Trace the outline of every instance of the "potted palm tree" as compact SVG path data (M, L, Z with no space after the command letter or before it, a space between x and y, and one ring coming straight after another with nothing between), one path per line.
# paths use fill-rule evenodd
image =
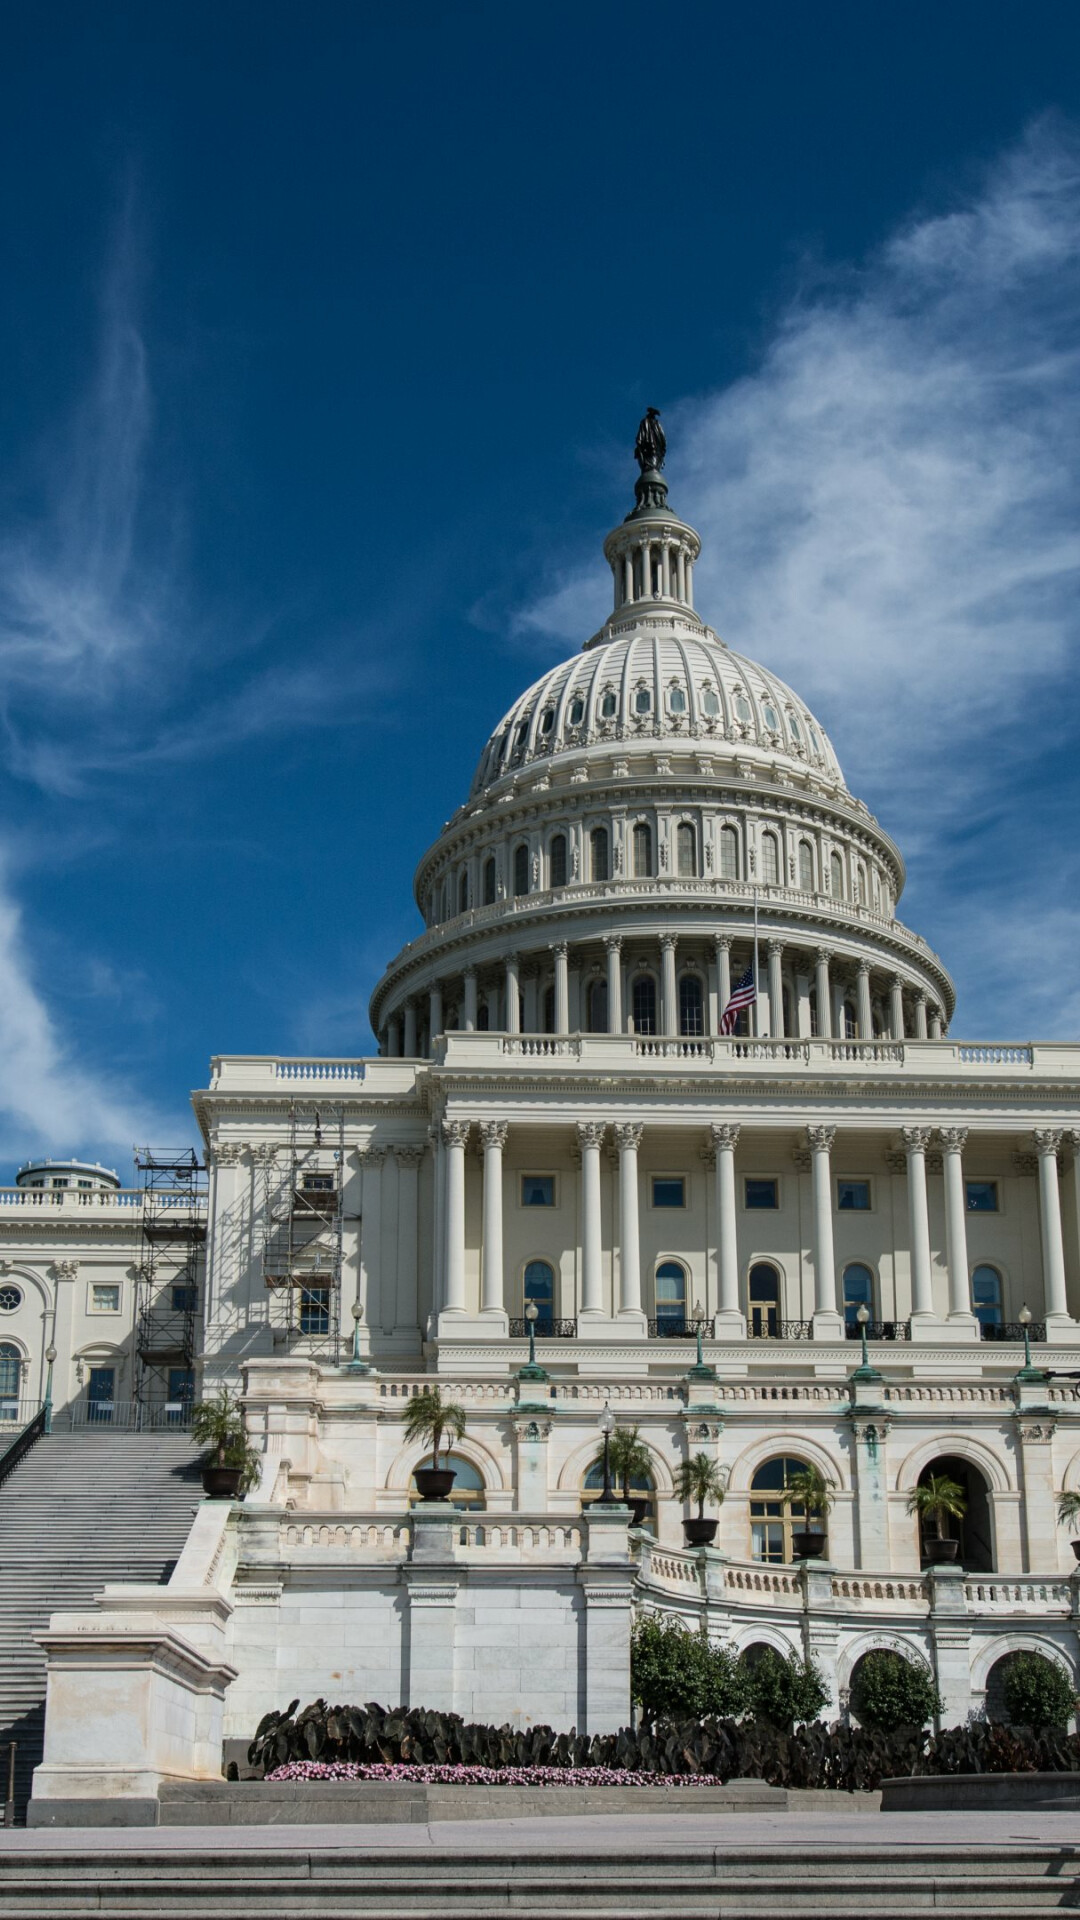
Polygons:
M783 1495L784 1503L790 1507L801 1507L805 1516L803 1526L792 1531L793 1552L796 1559L820 1558L824 1554L826 1538L825 1521L834 1504L835 1481L814 1464L807 1464L793 1473Z
M458 1403L444 1400L438 1386L424 1389L410 1399L402 1415L407 1439L430 1443L432 1447L432 1465L416 1467L413 1477L422 1500L448 1500L455 1478L454 1468L439 1467L439 1454L444 1441L460 1440L466 1431L466 1418L464 1410Z
M621 1487L623 1502L631 1508L631 1525L637 1527L644 1523L649 1507L649 1496L636 1494L630 1489L633 1480L649 1482L652 1464L648 1448L640 1438L640 1428L636 1425L616 1428L610 1437L609 1448L610 1468L612 1475ZM602 1453L595 1463L602 1466Z
M225 1385L212 1399L197 1403L192 1409L192 1432L194 1440L207 1448L202 1463L202 1479L204 1490L209 1498L235 1498L251 1489L257 1482L261 1468L261 1456L246 1440L241 1402Z
M1063 1492L1058 1497L1057 1514L1059 1525L1075 1527L1080 1518L1080 1492ZM1070 1544L1075 1557L1080 1561L1080 1539L1073 1537Z
M956 1562L959 1550L959 1541L946 1536L943 1525L949 1517L961 1519L966 1511L967 1501L962 1486L944 1474L930 1475L911 1491L907 1504L908 1512L917 1515L921 1524L923 1556L928 1565L935 1565Z
M726 1491L724 1473L714 1459L704 1452L700 1452L680 1464L675 1475L675 1495L682 1502L692 1501L697 1503L697 1516L685 1519L683 1523L688 1546L709 1545L714 1541L718 1527L718 1520L704 1518L704 1506L707 1499L719 1506L724 1500Z

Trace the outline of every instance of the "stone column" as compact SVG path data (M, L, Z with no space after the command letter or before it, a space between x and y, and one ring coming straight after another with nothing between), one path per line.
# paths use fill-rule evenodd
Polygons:
M905 1034L903 995L903 983L900 976L893 975L890 984L890 1019L891 1035L894 1041L903 1041Z
M470 1121L445 1119L441 1125L446 1159L445 1233L445 1312L456 1314L464 1313L466 1308L465 1285L465 1151L470 1132Z
M415 1058L417 1054L417 1014L415 1001L411 999L405 1003L404 1012L404 1029L403 1050L406 1058Z
M503 1233L503 1171L502 1156L508 1132L508 1123L504 1121L487 1121L482 1123L479 1130L483 1149L483 1229L481 1313L504 1316Z
M623 1029L621 956L622 940L620 936L606 936L605 942L608 1013L608 1033L613 1034L621 1033Z
M831 1002L832 992L829 972L832 955L831 950L826 948L820 948L816 950L815 963L815 979L818 1019L818 1033L820 1038L831 1038L833 1029Z
M1055 1129L1037 1129L1033 1136L1038 1158L1041 1241L1044 1283L1044 1311L1046 1319L1068 1320L1068 1314L1057 1156L1063 1137L1062 1131Z
M676 935L668 933L660 936L661 958L661 994L660 1029L663 1036L674 1037L678 1032L678 1001L676 977Z
M556 1035L566 1035L569 1030L569 1012L568 945L564 942L555 945L552 949L554 964L554 1028Z
M464 986L463 1027L466 1032L474 1032L477 1027L478 1001L477 979L475 970L471 967L465 969L463 978Z
M862 958L857 964L857 1016L858 1038L862 1041L870 1041L873 1037L873 1027L870 990L870 962Z
M594 1503L588 1510L584 1524L588 1542L587 1557L576 1574L584 1597L584 1731L589 1734L616 1731L628 1724L630 1709L630 1644L635 1567L627 1552L628 1510L619 1506L604 1510Z
M736 1192L734 1161L740 1130L738 1124L715 1124L709 1129L715 1153L715 1192L717 1223L718 1308L715 1331L717 1338L745 1338L746 1322L740 1306Z
M784 1038L785 1034L783 1011L782 970L783 942L771 938L767 944L768 991L769 995L769 1030L771 1038Z
M716 950L718 985L717 1021L716 1032L719 1033L719 1023L731 995L731 941L729 935L718 936L716 942Z
M505 968L505 1030L508 1034L516 1035L520 1032L521 1020L519 969L519 961L515 954L506 957Z
M428 1133L432 1144L433 1166L433 1232L430 1311L427 1324L429 1338L437 1333L438 1319L445 1297L445 1169L446 1155L439 1122L429 1126Z
M930 1011L929 1026L929 1036L933 1041L941 1040L943 1036L942 1017L939 1009L935 1007Z
M399 1017L395 1014L388 1020L386 1030L386 1052L388 1057L396 1058L401 1056L401 1025Z
M577 1137L581 1153L582 1205L582 1277L581 1316L598 1315L603 1313L601 1196L600 1155L606 1129L602 1122L577 1122Z
M362 1174L359 1298L368 1328L372 1329L382 1324L381 1280L382 1276L381 1242L382 1236L382 1174L386 1156L386 1148L370 1146L358 1153Z
M642 1308L639 1233L638 1151L644 1127L638 1123L618 1123L613 1130L619 1155L620 1261L619 1318L639 1320L644 1330L644 1316Z
M923 1040L928 1039L927 1012L927 996L925 992L920 990L915 996L915 1015L916 1037Z
M526 961L522 969L522 979L524 987L524 1030L528 1033L540 1032L541 1018L540 989L537 964L532 961Z
M661 543L661 589L663 597L670 597L671 589L670 542L664 539Z
M419 1323L418 1302L418 1194L419 1170L425 1151L421 1145L402 1145L392 1148L398 1171L398 1211L397 1230L398 1264L395 1299L382 1302L384 1331L402 1330L415 1336Z
M436 984L429 991L429 1033L432 1046L438 1037L443 1034L444 1026L443 998L441 985Z
M979 1332L972 1309L968 1272L968 1256L966 1232L966 1199L962 1165L962 1153L967 1137L967 1130L962 1128L941 1129L939 1136L943 1154L946 1240L949 1298L949 1321L968 1329L974 1338Z
M931 1136L930 1127L911 1126L901 1129L901 1137L907 1161L911 1274L912 1320L934 1317L931 1255L928 1214L925 1153Z
M813 1335L815 1339L838 1339L842 1335L843 1319L839 1304L834 1247L830 1150L835 1138L836 1126L815 1125L807 1128L807 1141L812 1157L813 1226L815 1290L815 1309L813 1319Z
M943 1703L939 1726L952 1726L965 1721L971 1708L970 1662L970 1630L967 1614L964 1568L954 1565L944 1565L930 1569L927 1578L930 1594L930 1626L936 1680Z

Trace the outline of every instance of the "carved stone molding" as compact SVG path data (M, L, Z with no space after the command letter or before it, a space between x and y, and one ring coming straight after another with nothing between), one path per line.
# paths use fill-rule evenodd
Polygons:
M606 1131L606 1123L595 1121L578 1121L576 1125L576 1135L579 1148L582 1152L591 1148L598 1149L603 1147Z
M937 1138L944 1152L961 1152L966 1144L969 1132L968 1128L947 1128L939 1130Z
M834 1142L837 1130L834 1125L815 1125L807 1127L806 1132L807 1145L812 1152L830 1152Z
M890 1149L885 1151L883 1158L888 1169L893 1175L906 1175L907 1169L907 1156L903 1151Z
M79 1272L79 1261L68 1259L53 1262L49 1269L55 1280L75 1280Z
M620 1150L635 1149L639 1148L643 1134L643 1123L622 1122L616 1124L613 1128L615 1143Z
M932 1138L933 1130L927 1126L908 1126L900 1129L900 1135L905 1151L909 1154L924 1153Z
M484 1148L495 1148L501 1151L505 1146L509 1130L509 1123L503 1120L493 1120L480 1123L479 1132L481 1143Z
M444 1119L442 1123L442 1136L444 1143L447 1147L459 1147L464 1148L468 1146L472 1125L471 1121L459 1119Z
M792 1150L792 1160L797 1172L810 1172L812 1167L812 1153L808 1147L797 1147Z
M426 1149L419 1145L395 1145L392 1150L395 1160L400 1168L418 1168L425 1156Z
M357 1157L362 1168L366 1170L376 1170L382 1168L387 1156L387 1148L379 1146L368 1146L358 1151Z
M1018 1416L1016 1420L1017 1431L1023 1444L1049 1444L1055 1438L1056 1424L1053 1418L1044 1416L1035 1418Z
M1037 1154L1043 1156L1057 1155L1064 1137L1063 1129L1035 1129L1032 1136Z
M1016 1150L1012 1154L1012 1161L1014 1174L1021 1177L1028 1177L1036 1175L1038 1171L1038 1154Z
M717 1152L723 1150L734 1150L738 1143L741 1129L739 1123L716 1123L709 1128L714 1148Z
M245 1143L233 1141L223 1141L211 1140L211 1150L215 1163L220 1167L233 1167L239 1164L246 1149Z

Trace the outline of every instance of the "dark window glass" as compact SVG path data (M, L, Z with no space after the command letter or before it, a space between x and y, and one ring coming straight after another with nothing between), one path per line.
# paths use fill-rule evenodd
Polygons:
M972 1298L975 1317L983 1325L1000 1325L1002 1321L1002 1295L1001 1278L997 1270L990 1266L981 1265L975 1268L972 1278Z
M603 719L609 719L615 716L617 705L615 692L605 692L600 702L600 714Z
M966 1184L966 1205L968 1211L993 1212L998 1211L998 1187L995 1181L968 1180Z
M530 1261L525 1268L523 1288L525 1306L532 1304L538 1308L538 1317L535 1324L538 1332L543 1331L545 1325L550 1326L554 1315L554 1271L551 1265L544 1261Z
M700 1036L703 1032L703 997L701 980L693 975L686 975L679 980L679 1031L682 1036Z
M301 1333L307 1335L325 1334L329 1331L330 1319L329 1290L324 1288L302 1288L300 1292L299 1323Z
M584 701L580 696L574 698L569 708L569 724L576 727L582 723L584 716Z
M775 1210L778 1206L778 1182L774 1179L746 1178L745 1183L745 1205L747 1209L762 1210Z
M656 1033L656 986L651 977L638 978L633 984L632 995L633 1019L635 1032L639 1034L650 1035Z
M550 884L552 888L560 888L566 886L567 876L567 843L565 835L559 834L553 838L550 847Z
M554 1175L535 1176L526 1174L522 1176L522 1204L526 1206L539 1206L550 1207L554 1206Z
M590 837L591 863L591 878L595 881L607 881L610 875L608 831L602 827L592 829Z
M515 849L513 870L514 878L514 892L517 897L527 894L529 890L529 854L527 845L522 843Z
M685 1204L685 1182L682 1177L654 1177L652 1184L652 1203L655 1208L683 1208Z
M484 864L483 893L484 905L491 905L495 903L496 895L496 864L494 858L490 857Z
M650 827L643 822L634 826L632 839L634 872L635 877L651 877L653 869L652 856L652 836Z
M459 885L459 912L463 913L467 911L469 906L469 884L467 870L463 870L460 876Z
M175 1284L172 1288L172 1309L177 1312L194 1312L197 1305L197 1288L193 1283Z
M840 1179L838 1183L838 1195L837 1204L839 1210L870 1210L870 1185L868 1181Z
M844 1313L846 1325L857 1326L857 1311L860 1306L866 1306L872 1318L873 1302L873 1277L870 1270L862 1263L854 1263L845 1268L843 1278Z
M656 1317L659 1322L686 1322L686 1273L681 1264L669 1260L658 1267L655 1280L655 1295Z

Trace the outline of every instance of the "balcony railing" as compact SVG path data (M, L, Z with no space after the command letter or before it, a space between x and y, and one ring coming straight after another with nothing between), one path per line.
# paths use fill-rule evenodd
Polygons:
M54 1429L78 1431L88 1427L107 1426L114 1430L135 1432L164 1430L185 1430L191 1426L191 1402L186 1400L160 1403L79 1400L55 1412L53 1418Z
M538 1318L532 1323L537 1339L572 1339L576 1337L577 1329L577 1320L573 1318ZM511 1338L528 1338L530 1322L523 1317L509 1319L509 1334Z
M1025 1335L1025 1328L1021 1322L990 1324L983 1322L981 1326L981 1339L989 1341L1023 1343ZM1037 1343L1046 1341L1046 1323L1031 1321L1026 1328L1030 1340Z
M751 1320L747 1328L748 1337L752 1339L789 1340L811 1339L812 1325L810 1321L779 1320L770 1318L757 1321Z
M651 1338L685 1338L696 1339L699 1334L705 1337L712 1337L713 1323L710 1319L655 1318L648 1321L648 1333Z
M865 1325L866 1338L871 1341L905 1342L910 1340L910 1321L867 1321ZM859 1340L862 1330L858 1324L847 1323L845 1332L847 1340Z

